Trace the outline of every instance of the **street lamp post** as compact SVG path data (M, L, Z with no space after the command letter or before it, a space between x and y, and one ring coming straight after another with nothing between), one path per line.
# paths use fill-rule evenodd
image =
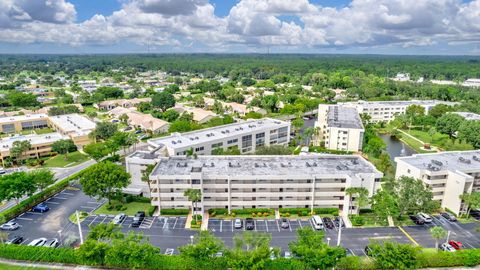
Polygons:
M57 232L59 235L59 241L61 247L62 245L62 230L58 230Z
M330 243L331 238L329 237L327 237L327 245L331 244Z
M192 235L190 236L191 244L192 246L193 244L194 236Z

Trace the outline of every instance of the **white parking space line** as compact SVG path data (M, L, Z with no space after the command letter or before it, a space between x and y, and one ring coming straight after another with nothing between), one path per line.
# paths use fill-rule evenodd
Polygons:
M299 224L300 228L304 228L303 227L300 220L297 220Z
M35 215L42 215L42 213L39 213L30 211L28 212L27 213Z
M57 202L54 202L50 201L47 203L52 204L58 205L61 203Z
M75 195L75 194L63 191L61 192L60 193L60 194L65 195L71 196Z
M168 228L168 217L166 217L164 221L165 221L163 228L164 229Z
M105 223L103 222L107 219L108 215L105 215L103 219L100 223Z
M267 220L265 220L266 231L269 232Z
M100 205L101 203L93 201L89 201L85 203L90 204Z
M352 250L350 250L353 256L356 256L355 252L351 249Z
M279 220L275 220L276 222L277 228L280 233L280 227L278 221Z
M175 221L173 227L174 229L176 225L178 220L178 216L176 219L175 217Z
M220 224L220 230L218 231L222 232L223 225L223 221L221 219Z
M291 225L290 220L287 219L287 223L288 221L290 231L292 232L292 229Z
M471 248L474 248L474 246L473 246L469 243L468 242L464 242L464 246L465 245Z
M233 233L234 229L234 222L231 222L231 230Z
M15 219L25 220L29 221L33 221L33 219L29 218L18 217Z
M309 221L309 222L313 230L314 229L315 229L313 224L310 218ZM324 227L324 229L325 229L325 228Z
M56 196L52 196L56 199L67 200L68 198L57 196L59 195L54 195Z
M98 216L94 216L96 217L89 223L89 226L96 220Z

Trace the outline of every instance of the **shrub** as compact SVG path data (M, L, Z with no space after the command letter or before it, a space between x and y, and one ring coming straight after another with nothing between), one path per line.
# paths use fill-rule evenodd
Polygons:
M263 208L248 208L246 209L234 209L233 208L232 213L240 214L244 214L248 215L249 214L261 212L261 213L266 212L267 212L270 214L274 214L274 210L273 209Z
M252 217L255 217L256 215L256 213L251 213Z
M352 216L351 221L352 221L352 225L357 226L361 226L365 224L365 221L363 217L361 216Z
M188 209L161 209L160 214L163 215L188 215L189 211Z
M236 215L236 213L232 212L231 215L233 217L237 216Z
M149 206L148 210L147 212L148 216L153 216L154 212L155 212L156 208L155 206Z
M210 217L215 217L216 216L216 212L214 211L210 213L209 214Z
M263 214L264 218L265 217L269 216L269 213L265 212Z
M258 212L257 215L259 217L261 217L262 216L262 212Z
M337 208L314 208L313 211L316 214L327 214L337 216L339 215L339 209Z
M213 208L208 210L209 214L215 213L217 215L227 215L228 213L228 209L222 208Z

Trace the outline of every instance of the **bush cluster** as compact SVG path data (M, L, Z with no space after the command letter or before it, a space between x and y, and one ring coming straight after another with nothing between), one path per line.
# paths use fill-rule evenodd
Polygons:
M160 212L161 215L188 215L189 211L188 209L161 209Z
M241 214L252 215L252 213L256 213L254 214L261 213L265 213L265 212L271 215L274 214L274 210L273 209L263 208L248 208L244 209L234 209L230 212L237 214L237 215Z

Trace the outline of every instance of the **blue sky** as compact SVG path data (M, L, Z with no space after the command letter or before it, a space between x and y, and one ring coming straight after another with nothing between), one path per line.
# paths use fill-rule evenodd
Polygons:
M227 52L240 53L263 52L282 53L360 53L401 54L480 55L480 0L469 1L461 0L338 0L149 0L16 0L12 1L0 1L0 53L178 53L205 52L222 53Z

